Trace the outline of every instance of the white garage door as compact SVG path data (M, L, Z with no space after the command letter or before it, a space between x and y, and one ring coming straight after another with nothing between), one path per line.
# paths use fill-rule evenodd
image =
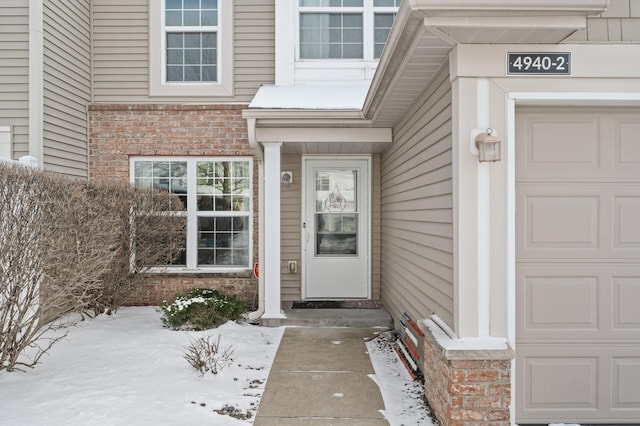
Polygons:
M595 423L640 423L640 109L604 109L580 108L551 110L547 109L518 109L516 127L516 254L517 318L516 341L516 419L519 424L560 422Z

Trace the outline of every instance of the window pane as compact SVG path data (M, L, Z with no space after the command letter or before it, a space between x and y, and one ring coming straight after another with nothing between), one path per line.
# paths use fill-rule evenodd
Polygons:
M183 50L173 49L168 49L167 52L167 64L172 65L182 65L183 63Z
M201 33L185 33L184 38L184 47L187 48L200 48L201 46Z
M345 43L347 43L351 44L355 42L361 44L362 42L362 34L361 30L344 30L343 33L343 38Z
M212 65L216 63L216 50L212 49L203 49L202 52L202 63Z
M202 11L201 18L201 25L204 26L217 26L218 22L217 21L217 11L213 10L209 10L211 11Z
M167 33L167 48L183 48L184 38L184 33Z
M342 57L345 58L354 59L358 59L363 57L363 49L361 44L354 44L352 45L344 45L343 49L343 53Z
M396 14L394 13L387 14L374 14L374 57L379 58L381 54L387 39Z
M217 9L217 0L202 0L201 3L202 9Z
M184 80L185 82L190 81L201 81L200 68L199 66L185 66L184 69Z
M343 17L343 27L346 28L362 29L362 22L363 18L362 15L356 14L344 14Z
M179 11L166 11L165 18L165 25L168 26L181 26L182 24L182 13Z
M207 82L213 82L217 80L217 68L214 66L203 66L202 69L202 81Z
M200 7L200 1L198 0L184 0L184 8L193 10L194 9L198 10Z
M168 9L181 9L182 7L182 0L166 0L165 4L165 8Z
M183 17L184 21L183 25L186 26L199 26L200 22L200 15L199 11L185 11Z
M363 0L299 0L299 5L302 7L363 7Z
M374 7L399 7L401 0L374 0Z
M137 161L134 165L134 177L152 177L153 163L152 161Z
M217 36L215 32L209 32L205 33L202 33L202 47L205 48L216 48L217 46Z
M245 161L241 162L237 162L233 163L234 167L234 176L237 177L242 177L247 178L250 176L249 171L249 163Z
M200 50L192 49L185 49L185 64L200 64Z
M184 81L183 69L182 66L167 66L167 81Z

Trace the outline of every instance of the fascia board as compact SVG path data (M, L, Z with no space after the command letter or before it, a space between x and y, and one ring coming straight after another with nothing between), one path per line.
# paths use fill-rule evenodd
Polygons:
M473 15L479 12L524 12L529 13L536 12L548 14L578 14L591 15L603 13L609 4L609 0L495 0L407 0L412 10L421 11L428 14L438 14L451 13Z

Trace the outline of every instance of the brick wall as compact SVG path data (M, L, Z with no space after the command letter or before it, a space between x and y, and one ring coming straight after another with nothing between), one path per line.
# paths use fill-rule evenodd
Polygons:
M248 143L246 122L241 116L244 105L208 105L126 104L89 106L89 179L107 179L128 182L130 177L129 164L131 156L253 156ZM158 305L164 300L172 300L176 293L190 288L201 287L216 288L241 297L251 305L256 301L257 281L249 271L231 274L180 274L160 275L150 274L130 304ZM258 194L257 187L257 162L254 161L254 190L253 257L256 263L258 258L257 221Z
M424 370L425 382L425 395L441 426L510 426L511 380L511 361L513 357L513 351L509 349L483 350L453 350L445 348L434 336L429 327L425 327L425 366Z

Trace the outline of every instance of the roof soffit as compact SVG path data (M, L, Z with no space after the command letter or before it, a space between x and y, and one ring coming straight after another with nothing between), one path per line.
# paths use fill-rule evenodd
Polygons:
M436 74L447 62L450 49L459 44L558 44L576 31L586 26L586 17L604 12L610 0L406 0L401 5L364 104L364 116L372 121L374 126L394 126Z

